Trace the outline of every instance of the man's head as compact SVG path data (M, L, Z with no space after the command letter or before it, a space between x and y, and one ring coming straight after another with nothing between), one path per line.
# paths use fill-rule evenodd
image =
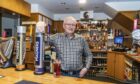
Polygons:
M67 34L74 34L76 28L76 24L77 22L75 18L71 16L64 18L63 26L64 30Z

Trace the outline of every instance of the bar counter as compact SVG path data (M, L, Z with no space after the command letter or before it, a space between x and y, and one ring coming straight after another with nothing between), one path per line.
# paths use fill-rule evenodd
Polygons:
M125 54L125 56L138 63L140 63L140 55L127 54Z
M36 82L40 84L114 84L112 83L101 81L99 81L86 79L81 78L83 79L78 78L63 76L61 76L57 78L52 75L53 74L46 73L42 75L34 75L33 71L29 70L19 71L15 71L15 69L13 68L1 69L0 67L0 77L1 75L5 77L0 78L0 83L3 84L16 84L14 83L21 84L16 82L18 82L24 80L29 81Z

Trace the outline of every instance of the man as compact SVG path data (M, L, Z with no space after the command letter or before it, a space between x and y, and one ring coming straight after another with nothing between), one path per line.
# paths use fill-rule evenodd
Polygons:
M87 72L87 71L89 68L92 61L92 54L85 39L83 38L79 35L75 34L76 24L77 23L76 19L70 16L65 18L63 23L64 33L58 33L52 36L51 37L50 43L54 45L56 47L57 57L57 61L61 62L61 69L62 75L66 75L78 77L83 77ZM84 60L83 59L84 55L86 58L86 60ZM85 65L83 62L85 61Z

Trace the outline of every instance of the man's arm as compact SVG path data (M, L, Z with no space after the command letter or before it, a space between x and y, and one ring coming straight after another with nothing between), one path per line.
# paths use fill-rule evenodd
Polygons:
M84 39L83 40L83 54L86 58L85 62L86 60L85 64L86 63L84 67L80 72L80 77L82 77L86 74L88 69L89 69L92 62L92 58L93 56L90 49L89 48L87 41Z
M15 39L15 37L10 37L6 38L0 37L0 43L3 42L8 41L10 39Z
M46 50L50 49L52 51L56 52L56 56L57 54L56 59L60 61L61 58L60 58L58 49L57 49L55 40L57 40L59 36L59 34L57 32L56 34L50 35L48 39L47 37L47 44L49 44L50 47L48 49L44 49ZM49 45L45 45L47 46Z
M92 62L92 58L93 56L90 49L89 48L87 41L84 39L83 44L84 48L83 53L84 56L86 56L86 61L85 68L89 69Z

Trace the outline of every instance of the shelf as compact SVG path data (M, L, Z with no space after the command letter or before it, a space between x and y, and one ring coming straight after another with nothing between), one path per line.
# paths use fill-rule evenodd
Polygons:
M92 22L87 22L85 23L81 22L81 26L77 27L80 28L76 30L76 32L84 37L87 41L89 45L91 51L93 55L93 59L92 57L93 60L92 65L96 65L95 66L91 66L90 69L93 70L95 71L93 72L100 73L104 72L108 69L106 69L107 65L107 43L108 37L107 39L108 33L108 31L107 24L104 24L104 21L106 20L99 20L101 21L96 21L98 22L94 24L93 22L91 23Z

